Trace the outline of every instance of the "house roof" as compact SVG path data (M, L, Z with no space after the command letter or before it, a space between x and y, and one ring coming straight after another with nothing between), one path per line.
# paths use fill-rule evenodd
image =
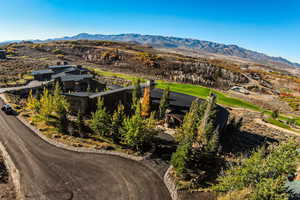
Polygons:
M124 91L130 91L134 89L136 87L133 85L131 86L118 88L118 89L111 90L103 92L100 92L90 96L88 97L91 98L91 99L99 97L103 95L113 94L114 93ZM139 85L141 86L139 87L143 88L148 87L149 84L147 83L143 83Z
M36 71L32 71L32 73L30 74L35 75L49 74L51 74L55 73L51 70L38 70Z
M55 65L53 66L49 66L48 69L62 69L75 67L77 66L71 65Z
M123 87L122 86L116 85L108 85L107 88L111 90L119 89Z
M93 78L93 75L87 74L79 75L75 75L69 74L66 76L61 76L61 80L62 82L71 81L80 81L86 79Z
M88 92L73 92L71 93L63 93L63 95L68 96L85 97L88 97L96 93Z
M66 74L65 72L61 72L61 73L54 74L50 77L53 79L59 78L67 75Z

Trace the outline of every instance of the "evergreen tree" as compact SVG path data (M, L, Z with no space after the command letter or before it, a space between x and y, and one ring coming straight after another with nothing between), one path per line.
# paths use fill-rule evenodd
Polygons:
M65 134L68 133L69 121L67 117L68 112L64 105L63 104L59 104L61 105L58 105L57 116L58 114L57 127L60 132Z
M110 121L108 113L106 112L106 108L104 107L104 103L102 99L100 98L99 97L97 104L97 108L96 112L92 114L92 118L90 122L90 126L93 131L98 134L102 136L108 136L110 128Z
M77 117L76 122L79 134L81 137L84 137L84 128L85 126L82 113L81 112L80 110L77 114Z
M113 113L111 125L111 135L113 140L118 143L121 139L121 131L123 123L125 117L124 110L124 106L121 104L120 104L115 112Z
M216 112L216 95L212 94L211 94L209 99L202 119L200 123L199 124L197 137L195 142L199 144L194 144L198 147L202 145L208 144L214 133L216 126L215 128Z
M137 104L141 97L142 96L141 91L140 83L140 79L136 79L138 80L134 81L134 88L132 92L132 103L134 106L137 105Z
M164 119L165 117L166 111L169 106L169 99L170 91L169 87L165 89L161 98L159 108L159 119Z
M171 160L171 164L172 164L177 174L178 175L182 175L187 172L189 168L189 164L192 152L192 142L190 138L186 138L184 141L179 144L175 153L173 153Z
M186 138L184 137L189 137L194 138L197 131L197 128L200 121L203 116L204 111L206 103L202 102L198 99L197 99L192 102L189 112L185 115L182 126L176 130L176 132L175 136L176 140L180 142L184 140Z
M273 111L271 115L271 116L273 119L277 119L279 116L279 110L277 109Z

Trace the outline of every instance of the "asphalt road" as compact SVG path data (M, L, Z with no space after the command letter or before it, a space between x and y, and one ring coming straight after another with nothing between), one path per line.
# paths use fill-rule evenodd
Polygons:
M171 199L167 189L162 180L157 174L146 166L138 162L115 156L87 153L78 153L61 149L53 146L47 143L41 139L14 116L9 116L0 111L0 139L6 147L21 175L21 183L26 199L45 200L108 200L167 200ZM1 100L0 107L3 104Z

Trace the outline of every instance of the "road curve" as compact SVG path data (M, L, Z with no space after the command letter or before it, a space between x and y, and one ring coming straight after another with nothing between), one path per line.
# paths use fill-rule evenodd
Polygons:
M4 144L13 160L21 175L21 186L26 198L30 200L115 200L167 200L171 199L169 193L162 180L157 174L144 165L138 162L115 156L87 153L79 153L61 149L49 144L44 141L23 124L15 116L9 116L0 111L0 139ZM0 107L3 104L1 100Z

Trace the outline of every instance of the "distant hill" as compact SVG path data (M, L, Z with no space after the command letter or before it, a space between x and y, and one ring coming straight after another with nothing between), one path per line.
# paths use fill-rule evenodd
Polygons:
M228 56L234 56L240 58L265 64L282 64L291 67L300 67L300 64L292 62L284 58L280 57L275 57L269 56L265 54L253 51L240 47L236 45L227 45L213 42L194 39L183 38L162 36L151 35L131 34L107 35L82 33L77 35L69 37L58 38L45 40L44 42L47 42L55 40L104 40L115 41L132 42L141 44L146 45L150 45L156 48L182 49L187 49L207 53L223 55ZM41 42L43 41L38 40L33 41L36 42Z

